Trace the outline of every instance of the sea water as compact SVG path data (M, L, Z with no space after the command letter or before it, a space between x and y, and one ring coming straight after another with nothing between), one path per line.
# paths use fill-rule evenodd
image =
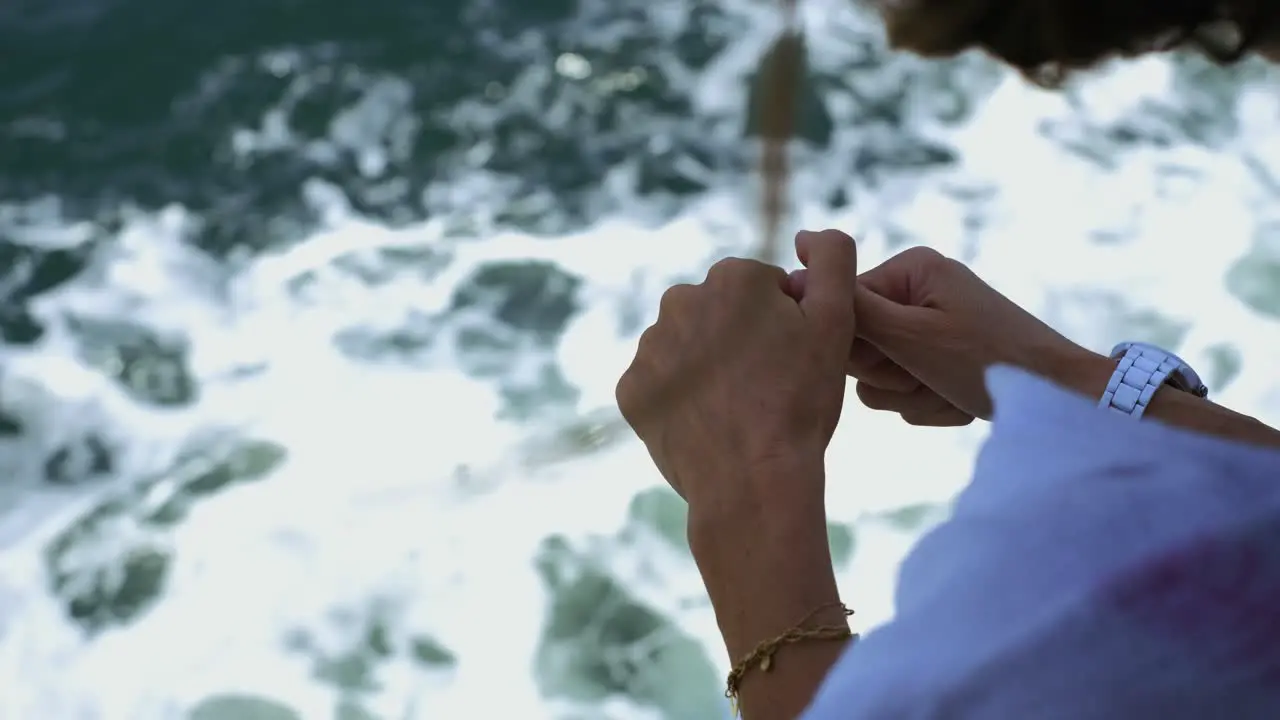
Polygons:
M535 718L700 720L728 716L721 683L728 664L683 537L683 511L617 415L611 391L667 285L697 279L717 258L754 251L759 190L748 98L755 63L780 27L778 8L751 0L370 0L366 2L90 0L49 5L25 0L0 7L0 538L0 720L357 720ZM876 22L843 0L802 2L811 58L801 95L790 229L838 227L857 236L864 269L911 245L929 245L962 260L1016 301L1095 351L1132 338L1171 346L1206 374L1219 402L1280 423L1280 138L1275 75L1254 63L1223 71L1191 58L1154 58L1105 69L1056 94L1040 91L977 55L933 63L886 51ZM862 630L891 618L895 566L962 486L986 428L924 429L863 409L851 399L829 455L830 534L843 594Z

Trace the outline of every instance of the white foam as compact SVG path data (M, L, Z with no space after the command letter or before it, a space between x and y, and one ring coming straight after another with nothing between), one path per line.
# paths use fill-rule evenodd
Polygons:
M580 410L609 409L614 381L630 358L637 335L619 333L618 309L632 301L647 321L665 285L697 274L725 252L748 252L753 221L742 219L742 187L719 188L666 224L624 213L570 236L550 240L507 233L462 241L447 239L438 222L397 230L354 216L343 200L319 185L311 189L331 225L302 244L254 261L218 295L203 268L179 241L187 225L180 208L135 219L122 236L119 256L102 260L97 278L50 297L48 310L84 306L188 333L207 394L195 410L158 417L128 409L56 342L9 368L4 387L27 380L68 398L34 398L59 409L41 437L52 437L90 402L105 405L113 423L171 449L201 427L236 425L284 444L290 456L268 482L227 492L204 503L167 539L177 551L165 600L139 620L88 644L72 631L39 579L41 546L68 518L52 509L10 521L0 565L0 718L161 719L215 691L257 691L288 701L309 717L326 717L333 698L280 643L289 628L318 626L334 605L358 607L372 596L393 598L406 625L436 635L461 658L456 672L421 685L394 669L376 703L390 716L456 718L495 716L554 717L529 674L546 603L531 560L540 540L553 532L575 537L616 531L633 493L661 482L641 447L628 441L584 458L531 468L518 463L526 429L493 420L499 403L491 384L466 378L444 358L410 370L358 363L339 357L331 338L343 326L393 324L407 310L438 311L477 264L491 259L546 258L586 277L586 310L571 324L557 353L566 375L583 390ZM1255 120L1245 126L1249 147L1129 152L1110 173L1066 152L1039 132L1042 122L1071 111L1062 97L1033 90L1010 75L965 128L947 133L964 154L959 169L896 185L892 197L865 190L851 208L834 213L799 198L806 224L850 228L861 235L864 268L888 256L886 226L905 227L946 252L972 255L975 270L1036 313L1056 309L1063 330L1102 351L1124 330L1073 293L1116 292L1131 309L1157 311L1190 325L1187 356L1195 362L1213 344L1228 342L1245 357L1242 374L1222 397L1241 411L1280 422L1280 329L1227 294L1221 278L1248 246L1263 192L1243 164L1242 151L1280 148L1280 132ZM845 521L919 502L945 501L963 484L983 429L926 430L867 412L851 400L831 451L830 514ZM840 578L866 626L889 618L895 567L913 538L874 523L860 530L854 563ZM332 269L335 257L376 247L427 245L454 258L436 280L367 287ZM382 83L336 124L334 142L365 149L364 171L379 174L397 127L387 112L404 106L403 86ZM1111 71L1081 96L1097 118L1116 118L1142 98L1169 93L1165 61L1152 60ZM703 110L741 107L736 83L769 37L763 15L753 31L704 76L688 79ZM705 609L679 610L674 598L699 595L696 576L670 558L659 562L680 591L652 596L721 658L715 626ZM962 230L964 211L948 190L957 184L996 187L976 251ZM1203 173L1163 198L1160 166L1176 159ZM239 133L243 149L289 147L288 133ZM799 187L831 185L831 168L817 157ZM286 282L313 273L319 289L302 301L285 290ZM160 451L131 458L125 473L163 465ZM817 31L814 47L840 48L835 24ZM1100 228L1128 234L1123 243L1094 243L1089 235ZM1249 95L1249 117L1270 112L1274 99ZM253 365L260 371L234 381L217 381L227 369ZM842 5L818 4L832 18L860 24ZM458 465L483 482L460 483Z

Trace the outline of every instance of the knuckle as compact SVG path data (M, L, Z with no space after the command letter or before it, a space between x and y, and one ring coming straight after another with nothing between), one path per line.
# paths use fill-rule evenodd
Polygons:
M912 263L924 267L929 267L938 266L947 263L949 259L932 247L924 246L915 246L903 252L903 256L910 259Z
M917 246L906 252L912 253L912 262L919 270L923 276L946 277L957 271L968 272L969 270L964 264L930 247L924 246Z
M707 280L718 282L726 280L739 281L762 277L784 271L756 260L738 257L726 257L713 264L708 272Z
M615 398L618 408L624 419L631 423L634 417L634 404L636 396L635 387L635 378L632 368L628 368L620 377L615 387Z
M629 403L630 393L630 367L628 370L624 371L616 383L614 391L615 399L620 410L624 416L627 414L627 407Z
M678 312L680 308L687 304L691 294L694 290L694 286L687 284L678 284L670 287L664 292L659 301L659 315L662 316Z
M751 261L742 258L734 257L728 257L715 262L709 269L707 275L708 280L730 278L744 274Z
M615 386L615 399L619 410L625 420L633 426L640 413L642 404L649 391L647 386L652 383L646 379L645 367L649 364L648 353L652 351L652 336L647 331L641 338L638 351L630 366L623 372Z
M656 323L644 331L640 336L638 340L636 354L631 365L627 370L627 374L635 374L639 365L659 351L655 346L658 345L659 325Z

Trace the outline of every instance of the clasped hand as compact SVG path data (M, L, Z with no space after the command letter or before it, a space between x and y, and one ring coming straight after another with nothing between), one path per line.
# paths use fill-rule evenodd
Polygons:
M691 521L747 512L753 518L809 510L823 512L823 456L840 417L847 374L856 377L858 398L869 408L894 412L913 425L961 425L993 414L984 379L985 368L997 363L1015 364L1061 382L1072 370L1108 361L1077 346L987 285L965 266L926 248L910 248L859 277L855 243L846 234L830 230L797 235L796 251L805 268L789 275L779 268L750 260L728 259L714 265L701 285L676 285L663 296L657 322L642 335L636 357L617 385L618 405L668 482L689 502Z
M619 407L672 487L688 501L692 519L746 513L753 515L782 503L821 510L823 491L821 475L806 482L779 484L780 473L765 470L820 462L841 415L845 385L845 367L855 330L853 291L856 280L856 245L846 234L829 231L798 234L795 249L808 271L804 296L798 300L789 293L791 279L781 268L750 260L726 259L713 266L702 284L673 286L663 295L657 321L641 336L635 358L616 386Z

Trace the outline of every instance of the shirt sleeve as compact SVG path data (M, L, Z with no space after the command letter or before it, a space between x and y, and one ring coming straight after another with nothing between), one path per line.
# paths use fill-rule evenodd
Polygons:
M823 684L803 720L886 720L900 718L1118 720L1132 718L1280 718L1280 582L1280 452L1219 440L1099 410L1093 403L1015 368L997 366L987 374L996 412L990 435L979 454L971 481L957 499L952 517L922 538L900 567L893 619L850 646Z

